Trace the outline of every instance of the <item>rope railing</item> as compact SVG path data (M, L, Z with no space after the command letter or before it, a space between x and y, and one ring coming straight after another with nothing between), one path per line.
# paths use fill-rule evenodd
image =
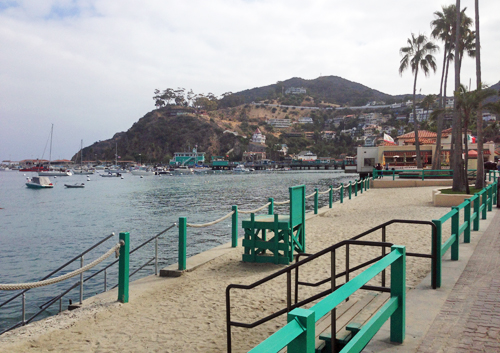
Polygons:
M233 211L214 221L206 223L200 224L198 224L186 223L186 227L198 228L202 228L210 226L218 223L232 216L235 212Z
M274 201L274 205L282 205L289 204L290 202L290 200L285 200L287 201L275 202Z
M239 213L244 214L249 214L258 212L264 209L270 205L271 205L271 202L269 202L256 209L252 210L244 211L242 210L238 210ZM285 201L285 203L289 203L289 199L288 201ZM274 205L279 204L275 202Z
M316 195L316 190L315 192L309 195L306 195L305 198L307 199L312 197Z
M36 282L23 283L13 284L0 284L0 290L21 290L41 287L57 283L76 276L94 267L103 261L107 258L112 254L117 252L124 243L122 240L100 257L92 262L76 270L60 276Z

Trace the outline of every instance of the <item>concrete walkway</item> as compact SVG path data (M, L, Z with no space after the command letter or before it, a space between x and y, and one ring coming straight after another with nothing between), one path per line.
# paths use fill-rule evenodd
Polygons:
M481 220L481 231L471 233L471 244L460 243L460 261L451 261L449 251L443 258L443 270L442 287L436 290L431 290L429 276L416 288L407 292L406 337L404 344L394 344L389 341L389 323L387 322L363 351L366 352L500 352L500 210L494 207L492 212L488 212L488 220Z

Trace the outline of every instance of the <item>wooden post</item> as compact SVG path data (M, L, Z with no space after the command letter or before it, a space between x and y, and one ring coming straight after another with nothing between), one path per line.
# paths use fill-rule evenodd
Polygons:
M119 254L119 267L118 290L118 300L122 303L128 303L129 299L129 256L130 240L130 236L128 232L121 232L118 239L123 240L124 244L120 247Z
M403 246L393 245L390 251L397 251L401 254L400 258L391 264L391 298L398 297L398 307L391 316L390 321L390 339L392 342L403 343L405 337L406 291L406 248Z
M187 229L187 222L186 217L180 217L179 220L179 230L178 253L178 270L182 271L186 270L186 251Z
M268 215L270 215L274 214L274 199L269 197L268 202L270 202L270 204L268 208Z
M314 214L318 214L318 188L315 188L314 201Z
M290 322L294 320L297 320L301 326L306 330L295 339L287 346L287 352L292 353L315 353L315 312L311 310L301 308L297 308L288 313L287 322Z
M234 212L232 216L232 248L237 247L238 241L238 209L237 205L233 205L232 208L233 212Z

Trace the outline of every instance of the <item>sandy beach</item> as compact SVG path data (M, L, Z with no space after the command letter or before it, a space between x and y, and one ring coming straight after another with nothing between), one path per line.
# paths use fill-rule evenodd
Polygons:
M87 305L81 309L61 314L5 334L0 337L0 352L221 352L226 351L225 287L231 283L250 284L280 269L284 265L243 263L241 259L243 251L241 246L178 278L161 278L150 276L131 285L130 303L124 304L117 303L114 290L87 301ZM372 189L342 204L335 203L332 209L306 221L306 241L308 253L314 253L338 242L349 238L392 219L408 219L428 221L439 218L448 212L449 208L436 208L431 203L431 192L433 187L416 188ZM233 291L232 296L232 319L238 321L251 322L286 306L285 276L271 284L267 284L251 291ZM387 242L407 246L407 252L430 252L431 242L430 225L390 225L387 231ZM233 328L233 352L246 352L286 323L286 314L254 329ZM411 288L420 282L430 271L430 259L407 258L407 286ZM307 265L301 272L301 277L311 281L323 279L329 276L330 261L326 258ZM350 250L351 264L357 264L380 253L380 249L352 246ZM329 287L309 288L300 288L300 295L306 296ZM344 269L344 257L338 254L336 265L340 272ZM381 235L379 231L363 240L381 241ZM443 242L449 235L449 229L443 229Z

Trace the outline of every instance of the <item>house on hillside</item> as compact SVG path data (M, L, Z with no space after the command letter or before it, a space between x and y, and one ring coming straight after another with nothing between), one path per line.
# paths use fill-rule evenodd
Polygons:
M317 159L317 155L313 153L310 151L301 151L300 153L295 156L297 160L304 161L314 161Z
M254 143L263 144L265 144L266 139L265 134L264 136L258 127L252 136L252 140L250 140Z
M301 87L290 87L285 90L285 94L305 94L307 93L305 88Z

